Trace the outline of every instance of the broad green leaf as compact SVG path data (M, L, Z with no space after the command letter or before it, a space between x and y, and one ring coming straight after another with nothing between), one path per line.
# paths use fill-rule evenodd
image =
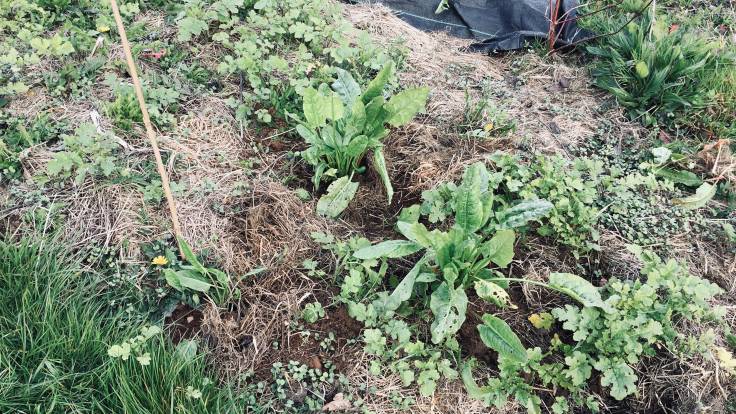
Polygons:
M351 139L350 142L344 150L346 154L357 162L362 159L364 155L370 148L380 144L376 141L365 135L361 135Z
M692 172L683 170L675 170L667 168L662 168L654 171L655 175L676 183L681 184L692 187L700 186L703 182L697 175Z
M226 273L218 269L210 268L207 271L207 272L215 275L215 279L224 287L227 287L229 283L230 279L229 275Z
M320 91L313 88L308 88L304 90L303 99L303 111L307 124L312 128L324 126L327 119L336 120L341 119L344 114L344 108L341 99L331 91L326 96Z
M716 186L709 183L704 183L697 189L695 194L688 197L673 200L673 203L689 210L697 209L705 206L709 200L715 196L717 188Z
M361 97L362 102L367 105L377 97L382 96L384 87L393 73L393 64L390 60L369 84Z
M319 200L317 204L317 212L322 215L332 218L336 218L345 210L357 191L359 183L350 181L350 177L345 176L339 178L329 185L327 192Z
M183 19L179 20L176 24L179 30L177 38L180 42L188 42L194 37L198 36L204 32L208 27L207 23L200 19L193 17L184 17Z
M194 267L199 273L204 274L206 273L206 269L199 261L189 245L183 238L177 237L178 242L184 256L188 263Z
M397 228L400 233L413 242L418 244L425 248L429 248L438 244L441 243L442 239L441 233L437 231L430 232L424 225L418 222L411 222L399 221L397 224Z
M388 204L391 204L394 192L386 166L384 156L381 148L380 147L373 150L373 164L381 179L387 194Z
M359 259L365 260L381 258L383 257L390 258L398 258L413 254L421 250L422 246L410 241L402 240L389 240L370 246L362 248L355 252L354 252L353 256Z
M432 294L430 300L430 308L434 316L434 320L431 325L432 342L436 344L440 344L447 338L456 333L460 328L465 320L465 316L468 302L466 294L463 287L455 288L450 286L447 282L442 282L435 290Z
M490 258L493 263L500 267L504 268L510 264L513 259L514 253L515 234L513 230L506 229L497 231L492 238L488 242L484 243L483 248L486 249L484 256Z
M413 223L418 222L421 215L421 206L418 204L416 204L411 206L402 208L399 214L398 221L399 222Z
M475 290L479 297L492 303L502 308L510 307L515 308L517 307L511 303L511 299L508 293L499 285L493 282L485 280L476 280L474 284Z
M456 209L455 218L455 226L460 229L468 233L473 233L481 227L483 218L483 205L481 201L481 193L480 189L481 181L481 168L485 168L482 163L477 163L468 167L465 171L461 185L458 188L455 198L455 205Z
M404 125L411 121L414 116L419 112L424 111L429 92L429 87L423 87L405 90L395 95L386 103L385 108L389 114L387 121L390 125L396 127Z
M481 227L485 226L494 213L494 206L495 196L493 192L486 191L481 193L481 201L483 212L483 216L481 222ZM487 178L485 181L487 182Z
M586 280L576 275L567 273L552 273L549 277L549 283L550 287L563 293L587 307L598 307L603 309L607 308L600 294L598 289Z
M365 106L365 125L364 129L366 134L369 134L371 137L382 138L377 136L383 130L385 119L388 115L388 113L384 108L385 101L382 95L376 97Z
M297 133L303 138L306 143L313 145L318 145L321 141L317 133L314 131L301 124L297 124L296 129Z
M165 269L164 270L164 275L165 279L169 285L176 289L176 290L183 291L183 287L176 272L172 269L167 268Z
M477 326L481 339L485 345L507 358L522 363L527 362L527 354L525 349L518 337L509 326L506 322L495 316L488 314L484 314L482 318L483 324Z
M414 285L419 274L426 260L423 257L422 260L418 261L397 286L391 294L391 299L396 303L400 304L410 299L412 294Z
M184 291L186 289L190 289L199 292L207 292L211 286L211 284L202 278L196 271L190 270L181 270L175 271L171 269L164 269L164 275L166 280L169 285L180 291Z
M347 107L351 107L356 100L361 95L360 87L349 72L341 68L337 68L337 72L338 78L331 86L340 97L342 101Z
M552 203L546 200L526 200L502 212L499 225L504 228L512 229L526 225L529 221L539 219L547 215L553 207Z
M365 108L365 104L359 99L357 99L350 111L350 118L346 120L345 132L345 136L349 138L366 133L365 128L366 117Z

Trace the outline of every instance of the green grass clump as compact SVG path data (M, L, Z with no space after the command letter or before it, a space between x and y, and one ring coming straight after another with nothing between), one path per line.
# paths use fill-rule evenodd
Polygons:
M656 19L653 12L647 14L637 23L630 23L621 32L607 38L600 47L588 46L588 51L600 58L592 71L597 86L612 93L621 105L627 108L632 118L641 118L644 124L650 125L655 123L670 124L677 121L673 116L712 106L715 99L715 90L705 90L705 74L714 72L718 63L715 51L717 45L701 37L690 34L684 29L670 30L664 19Z
M613 94L620 105L627 109L632 119L638 119L645 125L660 125L675 129L683 127L710 135L728 137L736 135L736 126L732 115L736 107L736 49L700 18L680 19L672 4L645 7L646 1L630 1L605 13L594 14L582 23L599 34L614 33L603 37L594 45L587 47L588 52L598 57L591 69L595 85ZM606 0L588 2L585 6L593 10L612 3Z
M107 306L114 293L103 292L92 280L78 271L78 259L53 242L25 240L18 243L0 241L0 348L0 412L77 413L168 413L172 412L207 413L245 412L245 403L233 396L230 388L218 386L208 377L203 354L190 349L186 352L175 349L161 333L145 341L138 351L149 358L146 364L135 358L115 359L107 354L112 343L123 343L138 336L138 328L124 325L122 314L109 312Z

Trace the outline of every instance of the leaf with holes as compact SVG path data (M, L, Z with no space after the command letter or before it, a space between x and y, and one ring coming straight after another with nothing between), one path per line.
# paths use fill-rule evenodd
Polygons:
M477 280L474 284L475 290L479 297L492 303L502 308L510 307L514 309L517 307L511 302L509 294L499 285L493 282L485 280Z
M459 330L465 320L465 316L468 302L466 294L463 287L455 288L450 286L447 282L443 282L432 294L430 300L430 308L435 318L431 325L432 343L439 344Z

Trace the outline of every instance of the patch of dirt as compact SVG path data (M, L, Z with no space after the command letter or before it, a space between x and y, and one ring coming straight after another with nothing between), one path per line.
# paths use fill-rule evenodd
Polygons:
M173 312L170 316L165 319L165 325L170 337L174 344L177 344L183 340L187 340L199 337L201 333L203 318L203 314L201 310L191 308L190 306L181 303Z

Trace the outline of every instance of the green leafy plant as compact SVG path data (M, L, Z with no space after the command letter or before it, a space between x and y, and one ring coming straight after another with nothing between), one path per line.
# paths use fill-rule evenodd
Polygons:
M494 199L500 210L490 217L482 231L487 232L500 228L523 227L528 221L538 219L539 224L533 228L540 235L553 237L561 243L571 247L577 256L597 248L598 233L595 227L598 216L596 205L599 191L596 186L600 183L599 164L583 158L571 162L559 156L538 156L528 164L516 156L498 152L489 157L495 171L484 175L482 187L497 193ZM426 216L430 223L441 223L457 210L455 198L459 188L453 183L444 183L433 189L422 192L423 202L418 214ZM524 219L530 214L530 219Z
M347 385L347 380L344 376L337 374L334 364L326 360L322 368L313 368L295 361L290 361L285 365L279 362L274 363L271 369L273 381L271 389L280 406L278 411L288 413L311 413L321 411L326 404L329 391ZM360 404L356 402L348 406L353 407ZM351 400L350 396L346 397Z
M115 151L119 148L119 144L110 133L103 134L98 132L96 127L90 123L84 123L76 128L73 135L62 135L65 150L55 153L52 160L47 163L47 173L48 177L65 179L74 176L74 182L78 185L82 183L87 176L102 176L109 178L116 174L124 173L124 169L116 163Z
M454 195L454 225L448 230L429 230L413 216L414 220L397 222L397 229L407 240L391 240L360 248L352 253L352 257L363 261L364 266L373 267L388 260L423 253L416 263L391 292L378 292L371 303L348 301L349 314L371 328L364 332L367 352L379 355L417 352L416 358L439 361L443 351L458 352L459 348L455 335L465 321L468 303L466 289L473 287L477 296L502 308L513 306L506 290L511 282L533 283L561 292L588 306L604 306L597 289L581 278L567 274L554 274L548 283L508 277L490 266L506 267L513 260L515 233L510 227L522 226L531 220L539 219L550 210L551 204L538 200L528 201L495 212L494 194L488 185L488 173L483 163L476 163L466 169L464 176ZM478 329L485 344L507 357L522 360L526 357L523 345L505 321L487 313ZM433 316L430 328L432 348L421 341L411 341L413 334L405 322L395 319L395 315L405 312L409 302L427 305ZM444 370L444 376L456 374L451 368L439 370L436 366L419 379L431 374L433 383L427 385L423 392L430 393L434 390L434 384ZM488 225L490 218L500 219L498 228L490 235L479 231ZM415 378L403 367L395 363L394 368L407 377L407 385ZM349 275L361 280L361 271L357 269ZM414 312L423 313L427 308L413 306ZM397 343L389 348L391 342Z
M348 70L362 78L379 69L396 55L399 49L382 47L374 43L367 33L355 29L344 17L340 5L327 0L265 0L243 2L219 1L212 2L192 1L178 18L204 20L208 26L218 27L210 37L231 52L222 59L218 69L221 74L240 77L244 86L240 99L231 98L229 103L235 110L239 120L247 122L249 116L261 109L272 109L276 118L284 118L287 113L297 113L300 109L304 89L334 80L337 67ZM188 19L184 36L195 36L206 31L201 23ZM266 122L271 118L262 116L261 121Z
M21 167L20 158L22 153L33 146L58 139L67 127L64 122L55 122L46 114L39 114L35 119L31 120L20 118L0 117L0 151L0 180L17 179L21 177Z
M228 291L230 278L228 274L218 269L204 266L193 252L185 240L179 238L179 245L183 251L184 257L189 264L187 265L181 265L178 269L164 268L163 273L168 284L179 291L192 291L211 295L217 303L221 303L224 299ZM216 292L210 294L210 289L214 287Z
M714 103L716 95L714 90L705 90L704 75L715 72L720 63L716 51L717 45L682 28L670 29L665 19L657 15L653 6L641 18L638 23L630 23L625 29L614 35L606 38L603 45L587 47L588 51L601 59L591 70L597 86L612 93L620 104L629 110L631 116L642 119L644 124L686 122L682 115L708 107ZM673 114L681 115L676 119L672 119Z
M504 108L494 103L491 94L491 88L485 84L482 87L481 95L477 100L473 100L470 92L466 88L465 99L465 105L461 121L455 127L457 132L471 138L482 139L486 139L497 136L503 136L513 131L516 127L515 123Z
M320 319L325 317L325 312L321 304L317 300L316 302L306 304L302 312L302 319L306 322L311 324L316 322Z
M388 63L367 86L364 91L346 70L338 70L338 79L332 84L332 90L323 83L319 89L309 88L304 90L303 109L304 119L295 129L310 147L300 153L303 159L315 168L313 182L317 189L325 176L337 178L350 177L355 173L362 173L366 168L361 164L369 151L373 153L373 165L383 182L389 203L394 195L384 160L381 141L389 134L388 126L396 127L407 124L418 113L424 110L429 91L427 87L408 89L398 93L386 101L382 93L393 72L393 63ZM339 197L344 201L326 210L327 214L334 217L346 207L350 197ZM336 198L335 192L348 193L349 184L333 187L331 198Z
M551 313L572 336L569 344L555 334L546 353L539 348L527 349L523 354L499 353L499 376L490 380L487 385L479 388L472 376L473 360L463 368L462 377L471 396L499 407L504 405L509 397L513 397L532 413L539 413L540 398L534 394L532 386L535 380L552 389L565 390L566 396L556 395L558 410L569 413L568 399L576 406L584 407L594 412L599 412L597 401L585 391L595 372L599 372L601 386L608 388L611 396L620 401L635 392L638 376L633 368L645 356L653 356L658 349L664 348L682 357L695 352L707 354L713 349L712 338L707 335L695 337L680 327L685 320L701 323L718 320L724 311L710 306L709 301L722 290L714 284L690 274L685 267L673 260L663 261L653 252L631 247L643 263L641 280L620 280L613 277L600 291L601 305L582 307L571 305L553 309Z
M664 343L672 351L682 347L675 342L683 341L686 336L677 332L675 323L681 319L700 321L714 316L708 301L722 291L717 285L691 275L683 266L673 260L663 261L654 253L633 248L643 262L642 280L630 281L611 279L604 290L609 311L603 314L598 309L582 309L569 305L551 311L556 319L563 323L563 328L573 333L574 350L585 354L586 369L594 368L602 373L601 385L610 387L611 396L619 400L634 392L637 377L630 364L636 364L643 355L653 355L657 343ZM568 355L572 353L572 347L562 349Z
M143 351L143 346L146 341L159 334L162 332L161 328L155 325L153 326L145 327L141 328L141 333L119 344L115 344L109 347L107 353L112 358L119 358L122 360L127 361L132 355L143 366L151 365L151 357L149 353Z

